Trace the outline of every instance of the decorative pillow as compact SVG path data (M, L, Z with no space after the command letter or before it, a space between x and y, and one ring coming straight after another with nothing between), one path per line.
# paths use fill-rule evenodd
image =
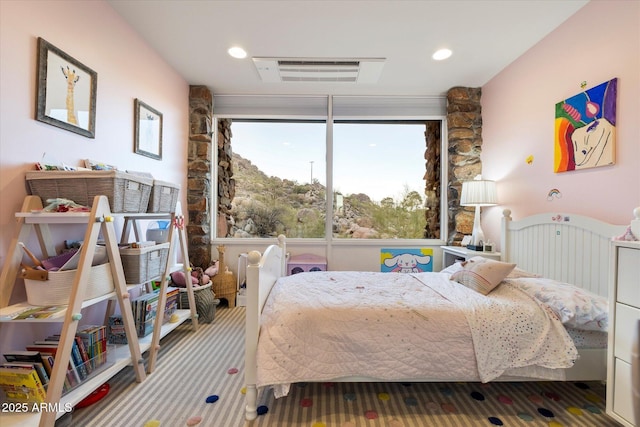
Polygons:
M608 299L573 285L546 278L520 278L509 281L524 291L541 302L549 306L558 316L564 325L578 329L607 332L608 326Z
M462 269L451 276L451 280L458 282L469 288L478 292L484 295L488 294L501 283L515 267L515 264L502 262L488 259L481 257L474 257L462 263Z

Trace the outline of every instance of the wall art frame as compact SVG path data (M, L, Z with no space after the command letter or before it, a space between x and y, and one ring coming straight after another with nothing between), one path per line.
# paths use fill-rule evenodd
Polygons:
M582 92L556 103L555 110L554 167L554 172L559 173L613 165L616 159L616 129L617 77L586 90L586 82L582 83Z
M380 252L381 272L417 273L418 272L429 272L433 271L433 249L429 248L382 248Z
M36 120L91 138L95 138L96 105L97 89L97 73L93 70L45 40L39 36L38 43L37 98L36 103Z
M157 160L162 160L162 139L163 117L162 113L145 103L139 99L135 99L134 104L134 152Z

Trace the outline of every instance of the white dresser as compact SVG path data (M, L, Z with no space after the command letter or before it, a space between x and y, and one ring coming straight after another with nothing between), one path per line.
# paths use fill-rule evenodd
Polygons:
M633 385L631 362L632 349L637 322L640 318L640 242L612 241L609 296L609 327L606 410L608 414L623 425L628 427L637 426L640 421L634 419Z

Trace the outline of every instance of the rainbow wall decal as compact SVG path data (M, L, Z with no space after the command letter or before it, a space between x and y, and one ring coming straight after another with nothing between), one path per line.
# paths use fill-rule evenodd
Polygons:
M555 198L560 199L558 198L562 198L562 194L558 189L554 188L549 191L547 198L548 201L553 201L554 199Z
M563 172L615 164L616 103L617 93L617 77L593 88L557 103L555 109L554 173Z

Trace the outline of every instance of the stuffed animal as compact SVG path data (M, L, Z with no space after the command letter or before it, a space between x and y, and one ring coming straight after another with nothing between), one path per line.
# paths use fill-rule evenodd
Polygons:
M211 278L218 274L219 268L219 260L214 260L216 261L212 261L212 264L203 272Z
M178 271L172 272L170 276L173 283L176 287L186 287L186 283L185 276L184 272L182 270ZM198 284L198 278L196 277L191 276L191 280L193 286Z

